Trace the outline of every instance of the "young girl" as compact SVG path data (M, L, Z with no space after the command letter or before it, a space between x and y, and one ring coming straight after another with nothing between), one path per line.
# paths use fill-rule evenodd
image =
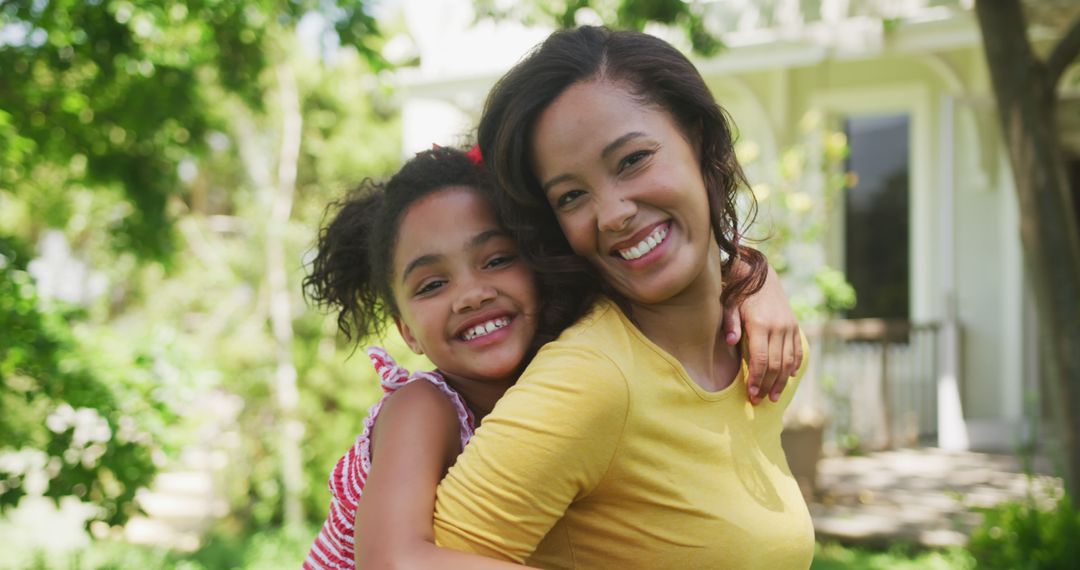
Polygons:
M367 351L381 378L386 396L372 407L354 446L337 464L330 477L331 502L329 514L304 563L304 568L347 568L401 563L404 555L417 567L506 568L511 564L435 547L432 528L436 486L473 434L474 428L512 384L537 348L572 323L593 303L584 286L539 279L519 255L517 243L506 233L490 205L493 189L477 155L448 148L439 148L416 155L384 187L369 183L347 201L320 235L317 257L304 285L312 299L339 310L338 325L347 337L364 338L377 331L390 316L411 350L430 358L438 370L409 374L378 347Z

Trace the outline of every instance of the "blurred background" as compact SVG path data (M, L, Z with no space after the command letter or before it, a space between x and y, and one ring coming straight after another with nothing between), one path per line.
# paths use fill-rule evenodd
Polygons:
M502 74L554 29L592 23L639 29L666 39L690 55L741 132L737 149L759 209L749 232L781 275L812 344L812 367L786 420L785 447L811 506L819 538L817 568L1066 568L1080 558L1080 516L1066 490L1075 494L1080 436L1080 335L1080 256L1077 197L1080 186L1080 6L1068 1L874 0L363 0L17 0L0 1L0 568L298 568L328 508L328 471L353 442L369 405L381 394L365 354L339 336L334 318L305 302L300 284L327 207L365 177L382 178L430 144L469 145L487 92ZM426 365L392 335L377 341L414 369ZM1015 69L1031 69L1036 81L999 79Z

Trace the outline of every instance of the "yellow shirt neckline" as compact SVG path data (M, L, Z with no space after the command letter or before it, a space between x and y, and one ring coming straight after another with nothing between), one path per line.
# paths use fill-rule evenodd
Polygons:
M680 362L664 349L649 339L629 318L614 301L603 297L602 302L606 311L613 309L631 334L665 361L676 371L677 377L699 397L707 401L719 401L729 398L733 394L746 393L746 379L748 375L748 366L745 359L740 359L740 368L732 382L724 388L714 392L706 390L693 380Z

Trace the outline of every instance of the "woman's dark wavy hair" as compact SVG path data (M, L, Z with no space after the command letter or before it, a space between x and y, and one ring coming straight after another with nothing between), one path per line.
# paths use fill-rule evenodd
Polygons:
M501 190L497 195L497 206L509 229L517 236L525 254L544 276L576 284L581 290L614 294L602 284L595 271L574 255L539 184L531 160L530 137L540 114L567 88L582 81L610 81L625 85L644 103L657 106L672 115L684 134L700 143L700 164L707 192L714 239L727 257L723 265L725 284L722 299L725 304L734 304L760 289L765 280L768 265L760 252L740 244L741 233L735 202L738 189L747 186L745 176L734 155L734 135L727 113L718 105L697 69L685 56L665 41L643 33L587 26L555 32L499 81L488 96L478 130L479 147ZM749 269L733 280L730 269L736 260L743 260ZM748 192L751 222L756 212L756 203Z
M392 291L393 256L401 219L408 208L419 199L448 187L461 186L473 188L492 203L496 194L492 176L462 151L447 147L439 147L419 153L383 184L367 179L343 199L328 206L327 215L333 214L333 219L320 229L317 242L317 253L303 282L303 290L308 299L323 308L337 312L337 327L347 339L354 342L382 333L389 317L401 316ZM533 351L556 336L579 315L566 313L559 308L568 305L577 306L576 289L559 289L543 279L538 279L541 308Z

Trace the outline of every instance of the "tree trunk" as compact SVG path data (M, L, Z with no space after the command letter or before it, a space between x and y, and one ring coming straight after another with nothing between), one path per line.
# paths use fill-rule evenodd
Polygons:
M1020 208L1020 230L1028 278L1036 300L1043 365L1057 387L1054 396L1066 466L1066 487L1074 497L1080 496L1080 234L1055 123L1056 85L1063 67L1059 65L1046 66L1033 52L1026 35L1026 21L1018 0L977 0L975 7L983 36L983 45L995 95L1002 133L1007 146ZM1055 50L1052 61L1060 60L1065 50ZM1066 57L1070 60L1076 56L1074 51Z
M278 92L281 104L282 121L281 142L278 160L277 184L273 190L266 237L267 277L270 299L269 313L276 354L275 391L280 413L279 438L282 476L284 520L287 529L301 528L304 518L302 503L303 479L301 448L303 425L297 417L299 397L297 385L297 373L292 356L293 334L290 298L287 278L284 236L291 213L294 195L301 140L302 118L295 78L287 62L277 65Z

